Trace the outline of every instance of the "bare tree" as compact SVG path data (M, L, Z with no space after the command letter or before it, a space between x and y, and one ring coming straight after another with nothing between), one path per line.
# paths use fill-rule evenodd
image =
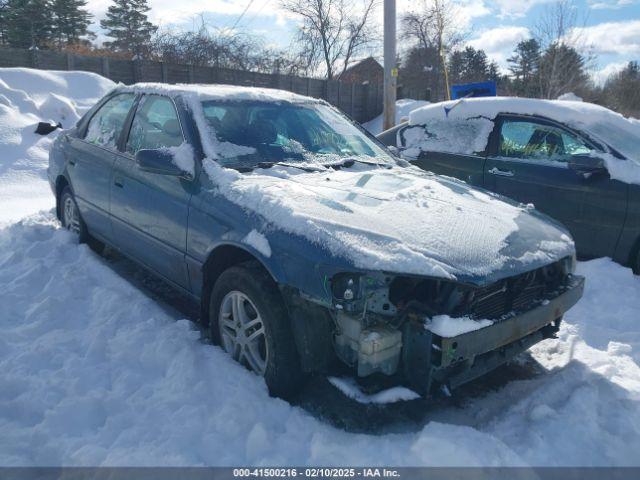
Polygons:
M580 19L578 15L579 10L575 6L573 0L560 0L549 6L540 18L534 29L534 37L541 47L543 52L540 61L539 69L540 97L552 99L570 91L578 92L586 88L589 81L586 71L594 58L584 37L582 27L587 19Z
M265 48L261 39L247 34L237 33L210 27L200 17L200 27L194 31L184 31L162 30L155 35L151 43L152 57L170 63L180 63L201 66L210 66L268 73L296 74L304 67L300 61L289 53L271 48Z
M319 70L323 72L328 79L333 79L346 70L352 61L375 43L377 39L377 30L371 18L375 9L379 5L379 0L362 0L360 4L356 2L347 0L281 0L281 6L286 10L301 18L302 22L298 30L297 42L301 56L305 59L309 70L315 71Z
M446 64L446 57L463 43L467 35L466 31L460 27L459 16L461 12L458 4L452 0L422 0L418 5L417 9L404 15L401 20L402 24L402 37L426 52L434 51L437 56L438 60L434 65L426 65L427 68L432 69L440 81L436 82L434 95L436 99L440 97L440 84L444 84L444 89L448 90L448 84Z

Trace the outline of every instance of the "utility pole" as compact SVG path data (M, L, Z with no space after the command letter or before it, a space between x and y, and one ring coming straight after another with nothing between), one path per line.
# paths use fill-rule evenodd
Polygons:
M384 84L383 107L383 130L387 130L395 125L395 111L397 82L396 53L396 0L384 0Z

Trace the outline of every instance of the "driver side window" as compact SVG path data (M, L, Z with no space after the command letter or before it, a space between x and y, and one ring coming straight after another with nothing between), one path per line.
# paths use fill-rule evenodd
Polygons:
M184 141L179 120L173 103L169 98L156 95L144 96L139 105L132 123L125 150L133 156L141 149L155 149L180 146Z
M569 131L546 123L527 120L505 118L502 123L498 153L499 157L513 158L537 161L550 161L566 163L574 155L587 155L594 150L581 138Z

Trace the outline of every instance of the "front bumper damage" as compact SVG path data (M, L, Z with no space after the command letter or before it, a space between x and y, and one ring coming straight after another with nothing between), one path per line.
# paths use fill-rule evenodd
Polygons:
M335 316L337 327L334 337L334 345L339 358L355 368L359 376L364 377L376 373L400 377L399 381L406 384L422 395L428 395L435 387L445 385L450 388L454 388L478 377L506 362L541 340L553 337L558 330L563 315L582 297L585 278L569 274L565 283L538 301L519 311L513 311L494 320L492 325L450 338L437 335L428 330L429 315L419 311L406 314L395 326L393 320L385 322L367 322L364 313L361 317L339 309Z
M403 374L409 385L421 394L428 394L434 385L446 385L452 389L479 377L503 364L540 341L549 338L553 338L558 330L563 314L579 301L582 295L584 287L584 277L572 275L568 282L554 298L546 299L539 305L525 312L495 321L493 325L454 337L446 338L434 334L421 325L414 322L406 325L403 332Z

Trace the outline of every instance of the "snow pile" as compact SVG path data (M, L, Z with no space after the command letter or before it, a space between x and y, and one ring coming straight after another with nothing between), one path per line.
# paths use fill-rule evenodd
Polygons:
M34 133L38 121L60 122L65 128L72 127L84 112L114 86L113 82L95 74L82 72L55 72L16 68L0 68L0 225L13 221L42 209L51 208L54 203L46 177L49 148L58 131L43 137Z
M563 94L558 97L557 100L566 101L572 101L581 102L584 100L583 99L572 92L568 92L568 93Z
M174 84L150 83L139 83L129 86L119 86L118 91L122 92L145 93L152 93L172 96L181 95L187 98L196 98L200 101L211 100L240 101L246 100L253 101L286 102L320 102L320 100L304 96L288 91L268 88L248 87L218 84Z
M549 118L580 131L585 132L595 140L609 146L628 159L622 160L608 154L603 156L612 177L627 183L640 183L640 120L625 117L608 109L594 104L572 100L548 100L502 97L487 97L485 98L473 98L433 104L411 111L409 125L426 126L435 125L436 127L444 122L451 122L451 136L455 134L460 123L468 120L481 118L492 121L501 113L536 115ZM415 149L426 151L430 149L437 151L451 151L456 154L458 150L450 150L449 142L444 142L439 146L430 141L423 145L419 136L414 143L404 145L412 148L410 154L415 155ZM478 129L478 136L467 150L479 151L485 149L491 129ZM468 144L472 140L465 137L463 143Z
M396 112L395 123L396 125L409 118L409 115L411 111L429 104L429 101L408 99L401 99L396 101ZM383 115L380 115L375 118L361 125L373 135L377 135L383 131Z
M456 407L439 407L421 423L404 424L399 433L377 435L353 434L338 430L281 400L269 397L263 380L231 361L221 349L202 343L191 324L137 290L85 246L77 246L68 232L59 229L51 214L45 214L0 230L0 330L0 465L80 466L131 465L452 465L461 466L540 465L637 465L640 448L640 369L624 348L607 345L611 341L628 344L637 331L637 306L640 280L607 259L579 265L579 272L588 275L586 297L568 314L558 340L545 341L533 349L533 356L546 370L530 380L515 381ZM404 396L394 391L385 400Z
M467 317L453 318L447 315L439 315L433 317L430 322L425 325L425 328L433 333L442 337L449 338L453 337L481 329L493 325L493 321L486 319L481 319L477 320Z
M276 167L243 173L221 167L211 159L205 159L204 168L215 188L233 203L261 216L269 227L299 235L362 268L394 272L421 274L445 278L495 274L508 262L513 266L525 264L532 268L573 253L572 240L553 225L530 215L526 207L507 204L490 194L469 189L464 183L444 180L413 167L389 169L358 164L348 169L307 172L289 167ZM517 241L522 223L537 226L528 233L527 242ZM541 254L534 258L522 257L529 250L541 250Z
M420 398L419 394L407 388L399 386L390 388L373 394L367 394L362 391L354 378L348 378L328 377L328 381L346 396L353 399L362 404L386 404L414 400Z

